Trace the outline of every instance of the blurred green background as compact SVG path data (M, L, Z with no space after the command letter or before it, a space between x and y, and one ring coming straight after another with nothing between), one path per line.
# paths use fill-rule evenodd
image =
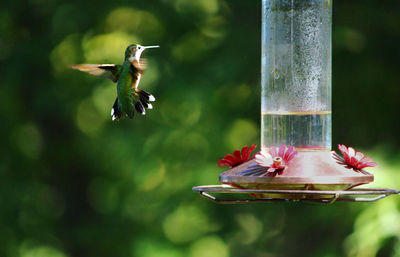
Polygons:
M2 0L0 7L0 61L1 65L0 112L1 151L0 176L0 257L92 257L112 256L167 257L189 257L354 256L400 256L400 198L395 196L371 204L339 203L330 206L299 204L217 205L200 197L190 189L193 185L218 184L219 169L215 164L219 158L246 144L259 144L260 104L260 45L261 1L233 0L122 0L106 1L26 0L20 1ZM400 81L400 1L366 1L335 1L333 11L333 144L345 143L365 152L380 164L372 171L376 176L375 187L400 188L400 121L399 117ZM125 48L129 43L158 44L162 47L144 52L150 63L141 83L142 87L155 95L158 100L146 117L136 115L135 119L112 122L109 115L116 93L113 82L68 69L68 65L78 63L121 63Z

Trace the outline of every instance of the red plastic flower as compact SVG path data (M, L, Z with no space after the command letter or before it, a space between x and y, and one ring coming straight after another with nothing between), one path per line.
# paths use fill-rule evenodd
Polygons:
M371 157L364 156L364 154L360 152L356 152L354 148L350 147L348 147L348 148L344 145L339 144L338 147L341 152L343 156L343 158L334 151L332 151L332 156L339 164L346 165L347 168L351 168L355 171L359 171L367 167L374 167L378 165L377 163L372 161Z
M237 150L234 151L233 154L229 154L224 157L218 161L217 166L221 167L225 166L234 167L239 165L249 160L249 158L252 152L252 151L258 146L253 144L250 148L247 145L243 147L241 151Z
M269 148L269 152L263 150L255 155L255 159L258 165L262 167L267 168L267 173L281 172L297 154L298 152L294 150L294 146L287 147L284 145L282 145L278 148L273 146Z

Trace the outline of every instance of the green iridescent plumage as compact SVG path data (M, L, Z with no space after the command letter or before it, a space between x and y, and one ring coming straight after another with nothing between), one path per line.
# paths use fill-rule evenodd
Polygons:
M145 63L143 59L140 59L142 53L145 49L159 47L157 46L149 46L145 47L140 45L136 45L132 44L126 48L124 61L122 65L108 64L85 64L73 65L71 68L79 70L97 76L102 76L108 78L117 83L117 97L111 111L112 120L118 120L122 117L126 116L133 119L135 110L143 115L146 113L146 109L152 109L150 102L155 101L155 98L150 94L145 91L138 88L143 71L145 67Z

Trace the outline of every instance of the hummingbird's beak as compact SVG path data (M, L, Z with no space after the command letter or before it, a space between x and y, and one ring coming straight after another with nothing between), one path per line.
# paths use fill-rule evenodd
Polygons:
M157 46L143 46L143 49L155 48L159 48L161 46L155 45Z

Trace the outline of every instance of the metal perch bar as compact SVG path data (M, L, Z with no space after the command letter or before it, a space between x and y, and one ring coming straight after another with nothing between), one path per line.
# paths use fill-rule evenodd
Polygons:
M228 204L250 203L273 202L311 202L331 204L337 201L350 202L373 202L394 194L400 194L400 190L388 189L364 188L352 189L344 191L328 191L306 190L275 190L253 189L240 189L226 185L209 185L205 186L199 186L191 188L202 196L217 203ZM245 195L254 194L268 194L303 195L310 196L333 195L329 198L310 199L310 198L291 199L271 198L259 198L251 197L244 199L228 199L218 198L210 194L210 192L220 194L247 194ZM350 197L353 196L372 196L375 195L375 197Z

